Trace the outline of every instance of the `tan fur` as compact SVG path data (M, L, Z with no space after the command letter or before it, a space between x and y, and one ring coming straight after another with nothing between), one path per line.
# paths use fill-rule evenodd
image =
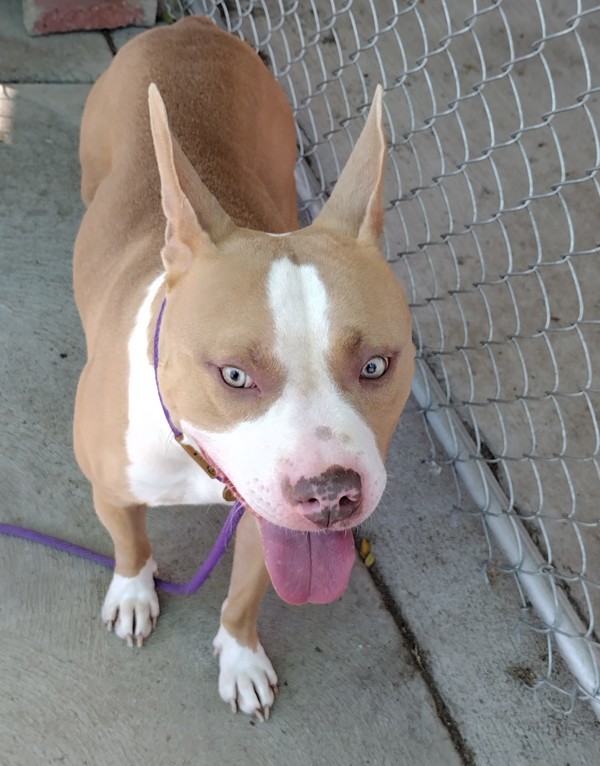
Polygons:
M259 57L250 47L201 18L189 18L171 27L149 31L127 44L94 86L86 103L81 132L82 196L88 207L75 244L74 273L75 296L86 334L89 356L78 387L74 427L75 451L82 470L93 483L96 495L104 497L102 517L114 540L120 537L121 511L134 503L124 474L127 463L124 440L127 424L127 334L149 282L161 270L158 255L163 248L165 224L161 209L160 183L148 115L148 85L153 81L160 87L185 155L174 140L178 177L201 221L207 210L221 210L208 186L237 224L272 231L286 231L297 227L296 199L293 172L295 161L295 132L292 115L284 95ZM130 554L118 555L118 573L129 576L139 572L140 552L133 547ZM204 182L200 185L192 164L200 173ZM141 540L140 550L147 550L147 539ZM236 177L235 185L227 184L230 177Z
M333 351L328 362L340 389L374 432L381 455L385 455L409 391L413 368L410 314L400 286L378 249L383 217L381 200L386 147L382 124L382 93L379 87L365 129L324 210L311 227L298 232L294 181L295 131L292 113L281 89L250 46L195 17L145 33L127 44L91 90L81 128L82 197L88 207L75 246L74 287L88 345L88 360L78 387L74 428L77 459L93 485L96 510L115 542L116 572L126 577L135 577L152 553L145 529L145 509L133 495L127 479L128 379L128 340L149 284L165 270L166 283L152 303L152 328L165 293L168 298L161 336L159 377L162 393L176 425L184 418L206 430L225 431L241 421L258 417L275 403L285 383L285 372L273 352L274 326L265 298L265 285L273 261L284 256L296 263L316 264L332 302ZM268 580L256 521L246 513L238 529L232 580L221 622L241 645L257 646L256 615ZM218 377L217 369L227 363L261 376L261 396L235 397ZM388 374L374 384L357 380L362 366L375 354L393 358ZM234 304L235 326L223 320L223 308ZM277 239L260 232L295 232ZM148 361L152 360L152 334L149 327ZM317 438L332 438L326 428Z

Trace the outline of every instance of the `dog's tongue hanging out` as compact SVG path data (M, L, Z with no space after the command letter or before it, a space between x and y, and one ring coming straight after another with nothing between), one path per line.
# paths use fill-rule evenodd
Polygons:
M355 557L354 539L351 530L339 531L309 532L294 531L277 526L259 517L266 565L274 587L280 597L289 603L298 604L309 602L318 603L327 603L339 598L346 589Z

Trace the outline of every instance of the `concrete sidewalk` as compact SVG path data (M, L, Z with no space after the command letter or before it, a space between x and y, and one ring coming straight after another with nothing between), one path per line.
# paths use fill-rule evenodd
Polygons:
M455 492L449 472L429 468L430 446L413 404L405 414L390 457L391 478L386 501L364 532L373 540L376 557L375 577L357 563L347 595L330 606L289 607L270 592L263 608L262 637L280 677L281 691L270 721L262 726L241 715L232 716L216 692L217 664L210 651L228 578L229 561L222 565L199 594L186 598L161 596L162 614L158 629L142 650L130 650L104 630L98 615L110 574L94 565L17 540L0 538L0 763L12 766L47 764L172 764L375 765L438 766L464 763L564 766L597 763L598 727L585 707L568 720L553 713L508 671L538 648L515 643L516 606L504 582L491 589L477 570L486 548L478 520L465 514L449 519ZM83 339L71 292L71 250L83 209L79 198L78 131L82 108L91 83L112 59L111 45L118 47L134 32L77 34L29 39L21 26L19 0L7 0L0 15L0 137L0 314L3 329L0 341L0 402L4 436L0 459L0 520L25 525L110 554L110 541L93 513L89 488L71 456L71 414L76 380L84 359ZM149 529L163 578L185 579L206 555L224 517L223 508L152 511Z

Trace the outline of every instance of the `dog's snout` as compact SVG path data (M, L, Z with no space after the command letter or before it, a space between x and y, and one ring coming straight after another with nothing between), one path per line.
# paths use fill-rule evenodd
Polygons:
M310 478L302 477L291 488L291 498L303 515L318 526L323 527L328 527L340 521L350 518L358 512L362 503L362 483L360 475L356 471L338 466L332 466L321 474Z

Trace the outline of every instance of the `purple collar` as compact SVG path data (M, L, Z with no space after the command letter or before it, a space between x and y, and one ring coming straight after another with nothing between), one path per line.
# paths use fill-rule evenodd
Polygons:
M158 316L155 329L153 347L153 362L156 387L161 405L167 421L176 439L181 439L184 435L173 423L169 412L163 400L159 384L158 376L159 356L159 344L160 332L164 311L166 304L166 296L162 302Z
M153 362L157 393L166 419L173 434L176 440L190 456L211 478L216 479L227 485L223 491L223 498L228 502L236 499L236 495L226 478L221 474L206 460L202 454L191 445L183 442L183 433L175 425L166 406L161 393L158 377L159 357L159 344L160 332L166 301L166 296L162 302L157 319L153 344Z

